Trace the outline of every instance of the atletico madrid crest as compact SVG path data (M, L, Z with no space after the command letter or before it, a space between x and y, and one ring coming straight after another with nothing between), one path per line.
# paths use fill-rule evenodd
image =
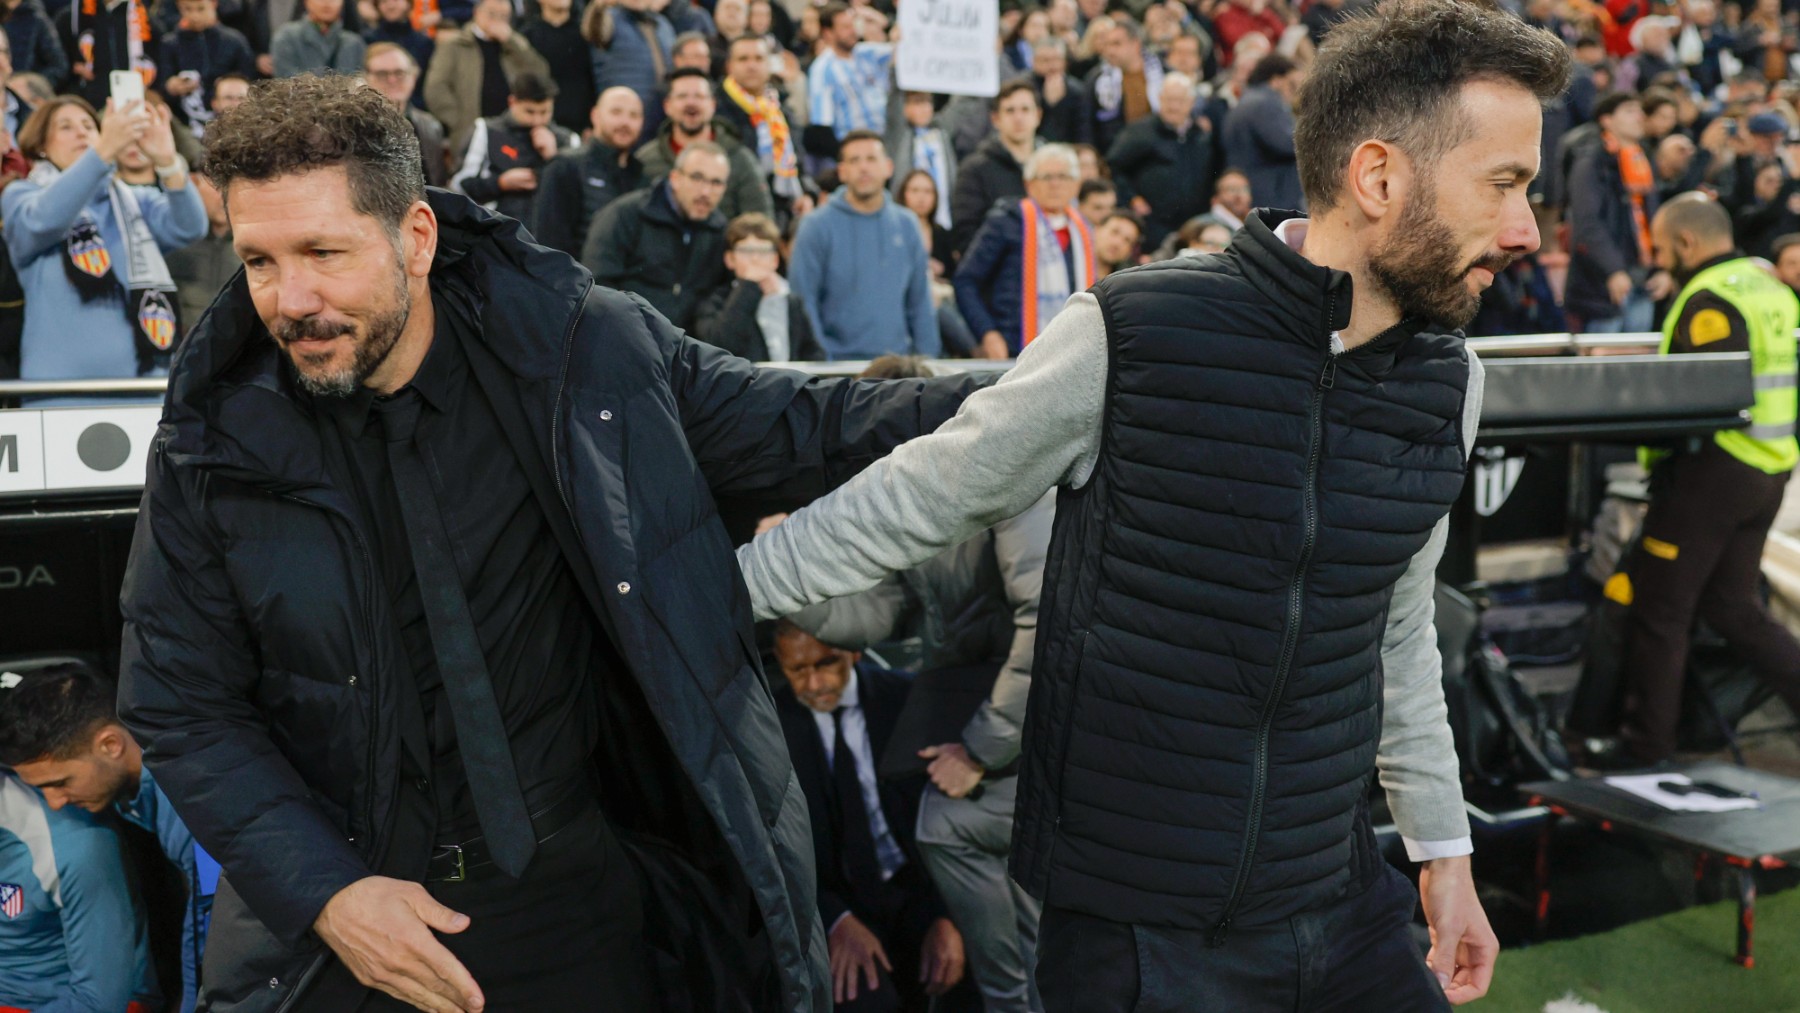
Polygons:
M16 884L0 883L0 912L9 920L15 919L23 913L23 904L24 900L22 887Z
M176 335L176 313L166 294L159 291L146 291L143 296L139 311L139 324L147 340L157 351L168 351L173 345Z
M84 218L76 222L67 238L67 248L70 261L82 272L96 278L104 278L111 269L110 257L98 229L93 222Z

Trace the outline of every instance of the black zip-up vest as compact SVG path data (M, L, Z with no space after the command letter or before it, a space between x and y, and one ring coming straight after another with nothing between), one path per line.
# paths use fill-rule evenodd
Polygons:
M1227 253L1117 273L1094 288L1106 322L1109 371L1100 460L1086 486L1061 492L1046 572L1014 843L1014 876L1044 902L1123 922L1207 930L1219 941L1232 925L1265 925L1357 892L1377 867L1365 809L1381 725L1381 642L1393 586L1457 496L1464 477L1463 404L1471 365L1461 337L1403 323L1348 354L1331 355L1331 333L1349 323L1350 278L1305 260L1270 232L1278 218L1252 218Z

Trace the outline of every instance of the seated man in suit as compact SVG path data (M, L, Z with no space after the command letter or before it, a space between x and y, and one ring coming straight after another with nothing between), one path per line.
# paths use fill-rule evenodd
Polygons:
M827 930L835 1009L838 1013L924 1009L927 996L941 995L960 982L964 971L963 942L917 857L915 827L923 780L878 784L875 763L888 741L908 694L910 677L861 663L861 655L824 644L785 620L775 631L774 654L788 684L774 694L792 760L811 814L821 918Z

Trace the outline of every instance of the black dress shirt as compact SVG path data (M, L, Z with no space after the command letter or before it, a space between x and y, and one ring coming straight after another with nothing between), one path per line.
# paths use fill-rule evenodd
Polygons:
M478 294L437 272L432 279L437 334L413 382L386 399L365 388L349 399L318 399L345 454L351 498L363 509L377 570L405 644L415 690L421 700L431 771L406 771L409 779L428 774L439 845L479 836L480 829L416 581L403 515L388 462L379 412L402 397L423 399L416 443L427 465L528 806L535 812L583 785L597 740L599 719L597 680L607 671L624 671L614 646L595 617L490 403L473 375L462 342L479 325Z

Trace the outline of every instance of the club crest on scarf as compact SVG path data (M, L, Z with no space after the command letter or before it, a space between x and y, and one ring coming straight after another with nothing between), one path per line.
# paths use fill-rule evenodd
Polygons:
M18 918L23 912L23 904L24 898L21 886L9 883L0 883L0 912L9 920Z
M67 235L66 243L69 260L76 269L93 278L106 278L111 270L111 262L109 254L96 224L91 218L84 217L75 223Z
M138 313L138 322L142 333L151 346L160 352L167 352L173 345L178 331L176 312L166 293L148 289L143 294Z

